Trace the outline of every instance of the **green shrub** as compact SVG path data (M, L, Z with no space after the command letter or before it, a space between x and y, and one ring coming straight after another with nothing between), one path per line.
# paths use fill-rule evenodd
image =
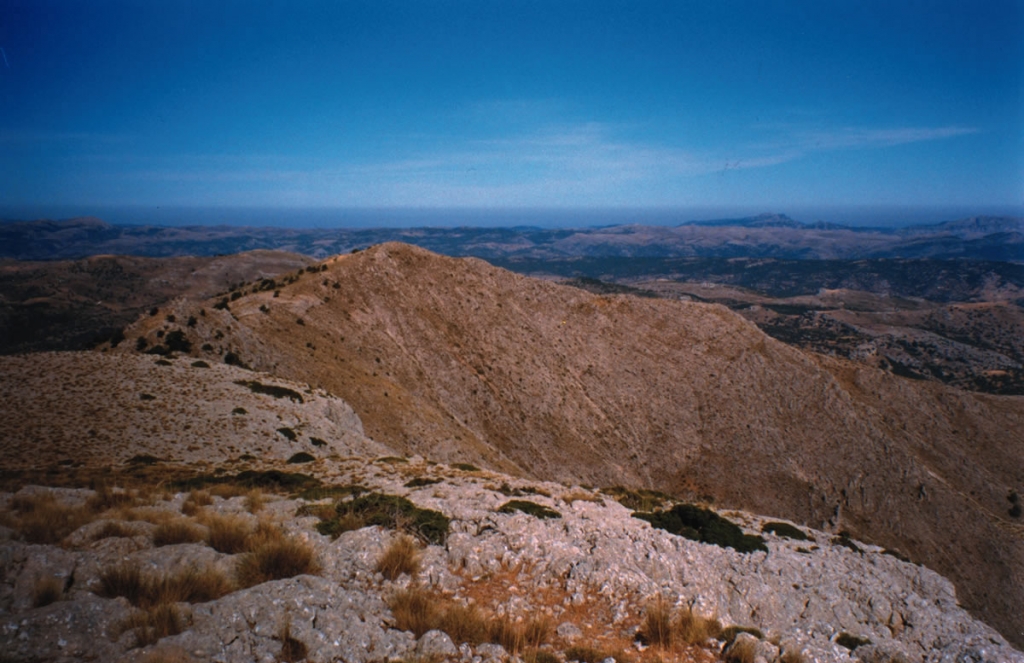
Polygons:
M455 463L451 465L452 468L457 469L468 472L477 472L481 470L479 468L469 463Z
M298 403L304 403L302 395L291 389L284 387L273 385L266 385L254 380L250 381L240 380L235 382L235 384L247 387L254 393L268 395L277 398L288 398Z
M310 441L313 446L318 447L323 447L327 446L327 442L322 439L315 437L309 437Z
M297 437L296 433L290 428L287 427L277 428L276 432L280 434L284 437L290 441L296 441Z
M247 470L235 475L218 476L212 475L199 475L186 479L170 482L170 488L183 491L206 488L210 486L221 485L235 486L246 489L255 488L261 488L271 491L288 493L297 492L314 488L320 485L320 480L304 474L283 472L279 470L271 470L261 471Z
M524 500L512 500L507 502L498 509L498 513L513 513L517 511L533 516L540 519L547 519L560 518L561 514L557 511L536 503Z
M632 490L619 485L607 488L603 488L601 492L610 496L624 506L634 511L647 512L663 508L665 504L674 502L673 497L661 492L644 489Z
M796 540L805 541L810 539L803 531L796 527L787 523L781 522L769 522L764 524L760 530L764 533L772 533L784 537Z
M411 488L422 487L437 484L442 482L442 479L425 477L417 477L405 483L403 487Z
M126 462L130 465L151 465L162 462L160 458L147 454L139 454L134 456Z
M852 651L861 646L872 644L870 639L853 635L843 631L836 639L835 643Z
M634 512L633 516L651 523L655 527L686 538L704 543L731 548L741 553L750 553L756 551L768 552L764 541L760 536L744 534L739 527L711 510L688 504L679 504L666 511L644 512Z
M364 493L370 492L370 489L364 486L356 484L350 484L348 485L339 485L315 486L302 491L296 496L302 499L312 501L320 500L328 498L338 498L352 496L358 496Z
M856 545L850 538L849 533L845 532L841 532L840 535L831 539L831 543L837 545L845 547L859 554L863 554L863 549Z
M180 329L169 332L164 339L164 343L170 351L177 352L186 353L190 351L192 346L191 342L187 339L184 332Z
M418 507L404 497L377 493L370 493L351 500L338 502L335 508L335 517L318 524L317 528L321 533L335 537L346 531L353 529L353 525L359 523L364 527L374 525L407 531L429 544L443 544L446 540L450 519L442 513Z
M312 462L316 460L315 457L308 453L304 452L298 452L290 457L287 461L287 463L292 464L298 464Z

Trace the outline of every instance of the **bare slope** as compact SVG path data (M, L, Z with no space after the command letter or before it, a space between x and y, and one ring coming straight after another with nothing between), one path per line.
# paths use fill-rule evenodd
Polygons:
M1024 464L1017 431L1024 430L1024 401L1016 397L986 397L900 379L866 367L833 361L783 345L720 305L599 295L515 275L473 259L448 259L405 245L385 244L356 255L340 257L275 293L241 291L226 311L180 301L168 310L179 320L194 314L200 323L184 330L196 354L214 358L230 351L252 367L326 389L351 403L370 435L392 447L443 460L475 462L542 478L649 486L853 534L901 550L953 579L963 603L1019 644L1024 641L1015 607L1024 603L1024 549L1020 524L1007 516L1007 494L1024 486ZM150 347L161 342L156 333L175 331L162 312L129 329L129 337L145 336Z
M0 399L4 410L0 422L0 471L13 471L75 465L98 467L122 464L144 457L195 464L232 462L247 454L283 461L302 451L321 458L330 454L382 454L388 451L365 437L360 422L349 406L336 397L295 384L221 364L195 366L189 357L159 362L159 357L102 355L97 353L38 353L0 358ZM251 388L252 382L279 390Z

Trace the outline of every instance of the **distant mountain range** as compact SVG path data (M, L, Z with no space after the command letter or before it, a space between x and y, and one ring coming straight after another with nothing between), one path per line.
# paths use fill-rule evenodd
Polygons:
M401 241L447 255L480 257L487 260L560 259L579 257L737 257L802 259L930 258L1024 262L1024 219L1013 217L975 217L935 224L895 228L852 227L822 222L804 224L782 214L764 214L752 217L689 222L678 226L621 225L575 229L524 227L488 228L475 227L340 229L294 229L269 227L193 226L182 227L115 225L90 217L58 221L9 221L0 223L0 258L27 260L76 259L99 254L110 254L161 257L230 254L257 249L284 250L321 258L390 241Z

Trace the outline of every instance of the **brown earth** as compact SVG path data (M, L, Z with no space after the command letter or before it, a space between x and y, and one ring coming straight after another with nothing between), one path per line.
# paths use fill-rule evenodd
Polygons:
M545 479L645 486L841 532L901 551L954 580L962 603L1020 647L1024 642L1018 610L1024 602L1024 528L1008 514L1007 495L1024 487L1024 462L1019 431L1024 430L1024 398L971 394L937 384L906 380L869 367L806 352L774 340L722 305L602 295L519 276L473 259L449 259L401 244L385 244L358 254L334 258L274 293L245 286L223 310L207 302L178 301L129 328L119 351L132 351L139 336L162 352L160 332L184 331L194 355L215 359L230 353L253 368L325 389L351 404L371 437L393 448L444 461L464 461ZM198 317L194 328L179 323L190 316Z

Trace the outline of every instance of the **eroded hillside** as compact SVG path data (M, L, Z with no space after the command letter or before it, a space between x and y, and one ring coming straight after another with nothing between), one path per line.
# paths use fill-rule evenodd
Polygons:
M231 361L321 388L348 401L362 420L368 436L398 450L444 461L471 462L536 478L647 486L852 534L904 552L955 580L962 603L1019 643L1023 637L1014 607L1024 602L1024 553L1020 523L1008 514L1007 496L1024 485L1024 465L1015 432L1024 429L1021 398L984 396L902 379L865 367L827 359L778 343L726 308L698 303L605 296L518 276L472 259L448 259L405 245L387 244L307 268L295 282L245 287L218 301L177 302L131 327L119 351L167 352L172 333L177 350L213 360ZM198 320L193 328L169 322L166 316Z

